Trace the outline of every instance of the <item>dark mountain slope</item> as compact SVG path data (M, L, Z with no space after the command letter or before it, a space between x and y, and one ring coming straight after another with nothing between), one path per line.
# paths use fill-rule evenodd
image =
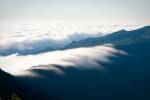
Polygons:
M11 75L5 72L0 69L0 100L60 100L56 97L46 93L40 89L37 88L39 87L33 87L21 82L22 81L18 80L18 78ZM12 99L14 95L15 98L16 96L16 99Z
M20 86L14 76L11 75L5 72L0 69L0 96L2 99L3 100L7 100L12 97L10 96L14 93L18 95L18 96L22 95L20 94L24 92L22 91L20 92L19 86Z

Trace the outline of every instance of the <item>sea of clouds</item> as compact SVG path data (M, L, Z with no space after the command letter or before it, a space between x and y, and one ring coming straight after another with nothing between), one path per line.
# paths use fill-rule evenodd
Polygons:
M139 27L141 26L136 25L110 25L90 24L70 23L57 22L47 21L1 21L0 24L0 55L2 56L6 56L8 55L17 53L26 55L29 54L35 54L47 51L51 51L65 47L65 46L73 41L77 41L90 37L96 37L105 35L122 29L130 30L138 28Z

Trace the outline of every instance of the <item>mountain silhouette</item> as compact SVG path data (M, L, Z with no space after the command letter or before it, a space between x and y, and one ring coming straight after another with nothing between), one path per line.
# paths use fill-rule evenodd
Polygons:
M89 38L79 41L74 41L70 44L65 47L64 49L71 48L83 47L87 47L99 45L109 43L113 43L115 45L125 45L130 44L137 43L149 40L150 38L150 26L145 26L145 27L135 30L130 31L122 30L121 30L117 32L111 33L113 34L107 34L109 35L93 38Z
M46 93L40 89L37 88L39 87L32 87L27 84L24 83L19 80L18 79L17 77L10 75L12 74L7 73L0 69L0 100L15 100L13 99L12 98L13 94L14 95L18 97L19 98L21 99L14 99L17 100L41 100L45 99L43 100L61 100L56 97Z

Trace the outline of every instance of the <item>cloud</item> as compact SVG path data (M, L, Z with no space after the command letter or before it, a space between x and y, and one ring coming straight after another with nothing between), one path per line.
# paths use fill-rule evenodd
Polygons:
M22 41L16 41L15 39L13 40L9 40L5 42L4 43L2 39L1 40L2 42L0 42L0 55L3 55L4 56L16 53L23 54L23 55L30 54L34 54L43 52L50 51L56 49L58 49L64 46L64 44L68 43L64 40L59 40L59 41L48 38L38 38L36 39L26 39Z
M93 36L91 33L91 35L87 33L74 33L70 35L68 35L68 37L60 39L53 39L53 38L48 36L48 35L37 37L39 36L29 37L28 37L25 35L22 36L14 35L6 37L1 37L0 44L0 55L5 56L16 53L19 53L20 55L35 54L43 52L51 51L63 48L65 46L73 41L77 41L90 37L95 37L99 35L94 34ZM98 32L97 34L99 34Z
M114 57L118 54L127 54L124 52L116 49L112 46L104 45L103 46L99 46L86 48L80 48L64 50L60 51L56 51L44 53L39 54L35 55L32 55L18 56L18 54L15 54L4 57L0 57L0 62L1 68L7 72L16 75L14 74L23 73L23 70L36 69L40 68L41 69L45 69L43 68L50 69L55 69L56 72L60 72L62 71L52 65L59 65L64 67L64 68L68 66L75 67L79 69L101 69L102 67L101 63L110 63L111 61L112 60L108 57ZM35 67L32 66L37 66Z
M43 52L51 51L54 50L59 49L65 46L73 41L78 41L87 38L95 37L107 34L113 31L119 30L119 29L128 27L129 28L138 27L136 26L132 26L110 25L103 25L91 24L93 25L86 24L68 23L59 22L41 21L10 21L7 22L3 21L5 22L0 22L0 55L5 56L12 54L19 53L20 55L37 54Z

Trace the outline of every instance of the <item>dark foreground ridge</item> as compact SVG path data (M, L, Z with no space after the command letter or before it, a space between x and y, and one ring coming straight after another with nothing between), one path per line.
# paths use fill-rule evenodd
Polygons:
M37 87L32 87L27 84L23 83L15 77L7 73L0 69L0 100L60 100L56 97L46 93L40 89L36 88Z

